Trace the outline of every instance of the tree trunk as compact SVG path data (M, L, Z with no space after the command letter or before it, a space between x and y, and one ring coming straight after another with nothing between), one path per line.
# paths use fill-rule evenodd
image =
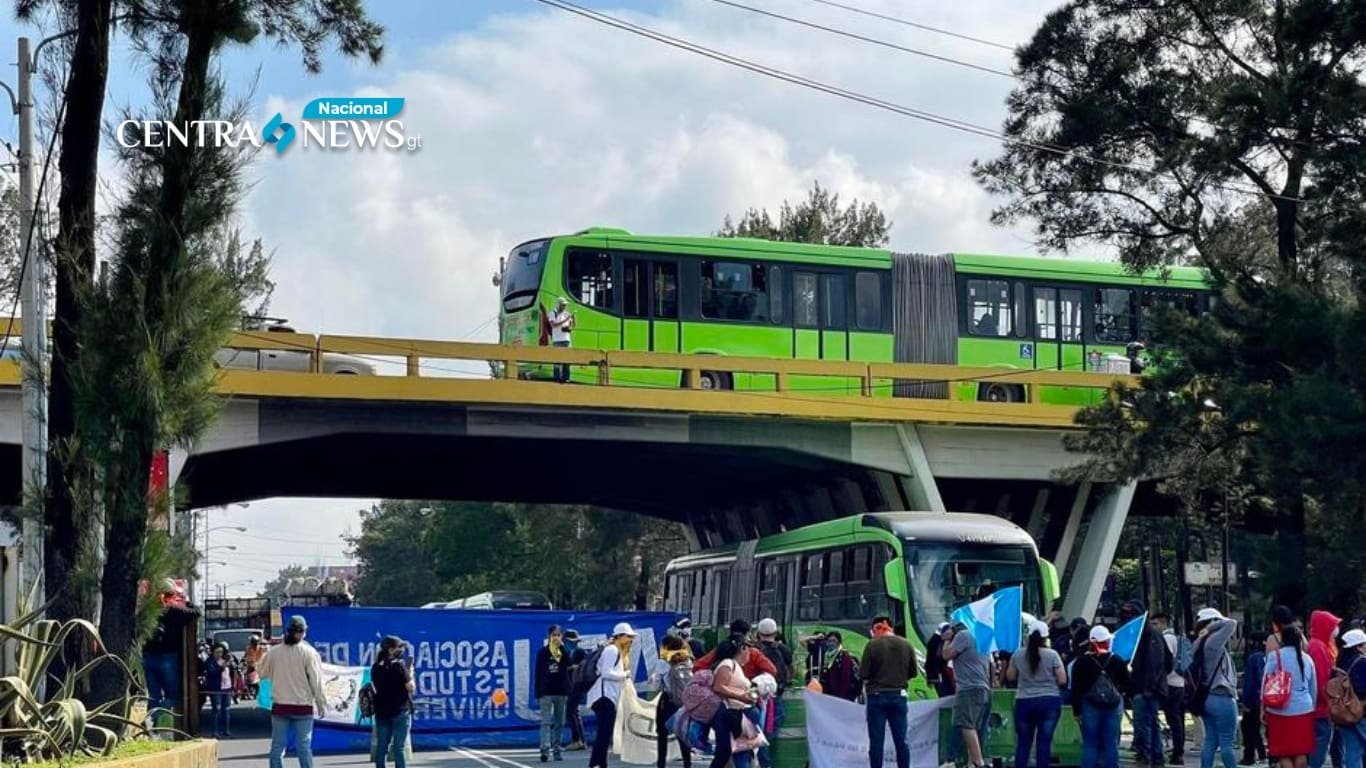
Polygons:
M47 595L53 600L47 615L53 619L94 618L94 584L73 583L72 575L93 565L85 561L90 521L74 500L65 454L76 434L75 397L70 373L79 352L80 295L90 284L95 267L95 215L101 123L107 79L112 0L79 0L77 7L77 32L67 87L65 114L61 129L59 220L56 267L56 292L49 402L49 440L45 518L44 571Z

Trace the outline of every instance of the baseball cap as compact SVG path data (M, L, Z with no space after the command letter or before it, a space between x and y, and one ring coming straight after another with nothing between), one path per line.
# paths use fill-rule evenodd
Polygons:
M1354 648L1366 643L1366 631L1359 629L1351 629L1342 636L1343 645L1348 648Z
M613 632L613 637L627 636L632 637L638 637L638 633L632 629L628 622L622 622L615 625Z
M1111 641L1112 635L1108 628L1102 625L1097 625L1090 630L1089 638L1092 643L1107 643Z
M1202 622L1220 620L1226 618L1216 608L1208 607L1200 610L1197 614L1197 621Z
M760 620L757 626L757 633L760 635L776 635L778 632L778 627L775 620L771 618L765 618Z

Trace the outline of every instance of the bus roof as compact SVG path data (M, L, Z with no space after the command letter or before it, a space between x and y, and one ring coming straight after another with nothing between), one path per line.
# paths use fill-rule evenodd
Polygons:
M702 256L743 254L752 258L843 265L876 269L891 269L892 251L885 249L784 242L752 238L733 238L713 236L636 235L620 228L593 227L561 238L599 240L606 247L618 247L641 251L662 251ZM1054 281L1070 281L1163 286L1172 288L1203 289L1209 287L1205 270L1193 267L1172 266L1164 272L1153 269L1138 276L1118 262L1089 261L1070 258L959 253L951 253L957 271L964 274L987 274Z
M761 538L756 555L800 549L825 539L852 535L859 532L882 531L898 538L926 542L942 542L962 544L998 544L1035 547L1034 541L1027 532L1010 521L993 515L915 511L901 511L862 514L814 524ZM734 555L739 545L734 544L697 552L675 559L673 563L682 565Z

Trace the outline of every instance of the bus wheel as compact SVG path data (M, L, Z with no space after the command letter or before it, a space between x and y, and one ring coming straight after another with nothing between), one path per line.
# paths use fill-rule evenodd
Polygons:
M729 390L733 389L733 382L729 373L724 372L704 371L701 373L700 388L706 390Z
M979 384L978 400L988 402L1021 402L1025 399L1023 385L992 383L990 384Z

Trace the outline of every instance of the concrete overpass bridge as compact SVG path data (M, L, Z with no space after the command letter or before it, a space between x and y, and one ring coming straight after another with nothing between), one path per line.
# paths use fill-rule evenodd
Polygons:
M227 399L220 422L196 447L173 457L172 470L193 508L275 496L359 496L588 504L635 511L683 522L697 546L748 538L834 517L892 509L989 512L1012 519L1033 534L1041 549L1063 572L1068 615L1092 614L1122 527L1137 494L1145 507L1160 501L1136 484L1063 486L1055 482L1055 472L1079 461L1061 445L1076 409L1040 403L1040 387L1104 388L1113 379L1099 374L989 369L938 365L751 359L265 332L236 334L230 348L255 357L259 370L225 369L218 388ZM20 426L18 367L0 361L0 495L17 500ZM893 383L986 380L1007 376L1027 393L1023 403L993 403L952 399L958 388L945 386L949 399L890 398ZM771 381L768 390L720 391L632 384L631 371L674 371L679 382L702 382L701 368ZM550 363L574 366L576 384L520 380L517 371ZM375 376L335 374L337 355L369 362L380 370ZM499 374L459 372L443 360L488 367ZM281 355L293 357L297 370L271 369Z

